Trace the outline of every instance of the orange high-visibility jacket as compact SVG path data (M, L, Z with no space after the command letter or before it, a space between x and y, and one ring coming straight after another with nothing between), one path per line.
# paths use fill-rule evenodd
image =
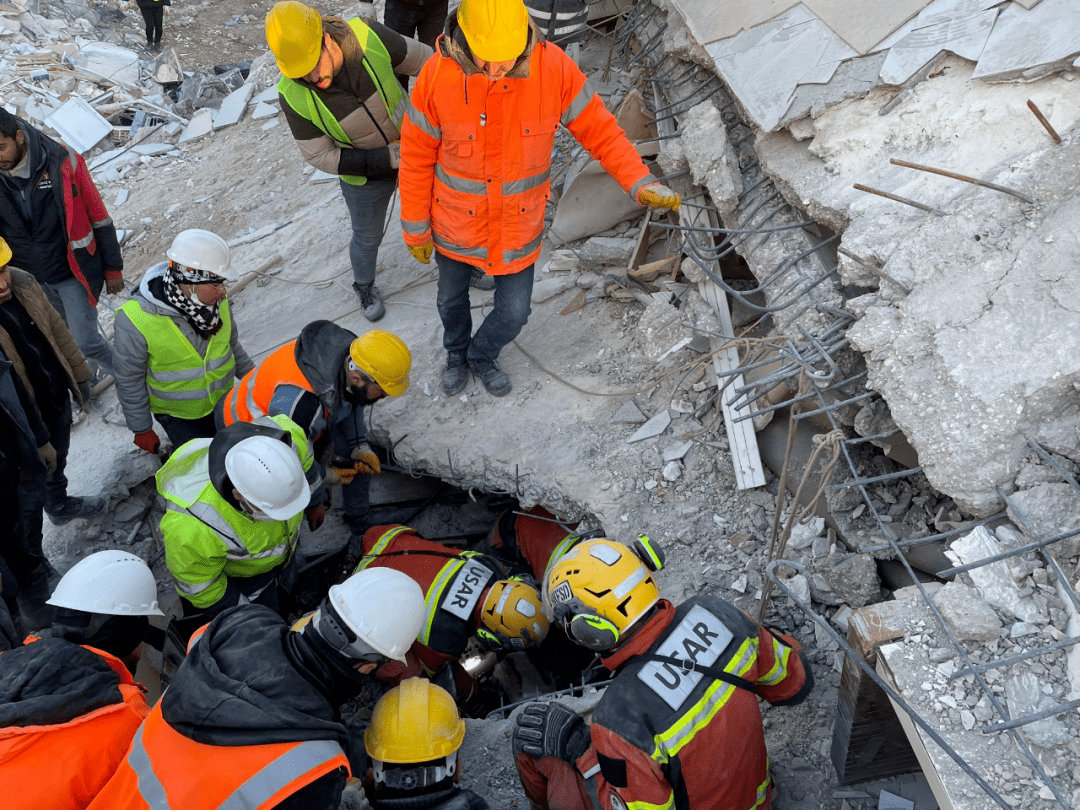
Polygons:
M226 395L224 403L224 421L226 426L239 422L250 422L269 413L276 386L284 384L292 385L314 393L314 389L297 364L295 357L295 340L280 347L246 375Z
M87 807L119 766L138 727L150 711L141 690L119 658L86 645L85 650L100 656L119 679L115 700L62 723L0 727L0 782L3 786L2 806L40 810L82 810ZM13 655L18 649L4 655Z
M164 719L159 701L136 734L127 757L87 810L148 810L160 807L206 810L237 806L257 810L273 808L283 800L337 768L349 769L348 760L339 744L330 740L313 740L245 746L215 746L198 743L177 732Z
M496 276L518 272L534 263L540 251L555 132L561 122L633 198L642 186L655 181L619 125L573 61L558 47L545 41L531 46L531 53L504 78L492 81L482 74L455 39L456 17L452 15L433 55L421 71L412 93L412 104L402 128L399 176L402 227L406 244L415 247L433 241L437 251Z

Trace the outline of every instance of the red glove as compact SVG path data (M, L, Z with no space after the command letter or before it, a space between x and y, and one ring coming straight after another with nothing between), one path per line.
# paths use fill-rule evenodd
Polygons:
M320 528L325 518L326 510L325 503L314 507L309 507L305 512L309 530L313 532Z
M151 429L146 431L135 434L133 442L140 448L148 453L157 454L160 448L160 440L155 431Z

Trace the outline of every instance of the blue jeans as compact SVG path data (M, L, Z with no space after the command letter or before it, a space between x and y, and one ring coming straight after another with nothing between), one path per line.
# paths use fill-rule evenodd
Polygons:
M470 365L494 363L503 347L517 337L531 315L531 297L534 275L534 264L516 273L491 276L495 281L494 301L493 308L473 336L469 294L472 266L436 252L436 259L439 269L437 306L444 328L443 346L449 352L465 352Z
M98 327L97 308L90 304L87 292L78 279L73 277L62 282L41 285L49 301L61 316L83 354L99 363L110 374L114 373L112 345L105 339Z
M366 439L366 424L364 419L363 406L357 407L345 400L339 403L335 422L329 427L329 436L334 455L348 459L354 448ZM370 496L370 475L357 474L351 483L342 486L344 521L353 535L362 535L371 524Z
M342 195L349 211L352 228L352 235L349 252L355 284L363 286L374 283L378 249L383 236L387 209L396 187L396 178L370 181L360 187L339 180Z

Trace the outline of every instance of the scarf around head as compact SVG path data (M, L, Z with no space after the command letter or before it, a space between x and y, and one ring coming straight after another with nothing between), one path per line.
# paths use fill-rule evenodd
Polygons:
M172 262L163 277L165 301L183 314L194 329L205 339L215 335L222 325L219 309L219 303L209 306L199 302L193 290L190 298L181 291L180 284L196 284L206 282L215 276L197 269L180 266Z

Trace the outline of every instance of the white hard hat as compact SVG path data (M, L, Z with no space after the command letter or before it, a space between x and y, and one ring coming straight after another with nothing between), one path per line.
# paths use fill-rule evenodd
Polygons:
M345 657L361 660L369 653L404 662L406 652L423 628L425 616L424 594L418 583L404 573L388 568L368 568L352 575L342 583L332 586L312 621L312 625L318 634ZM339 621L346 625L340 628Z
M119 550L106 550L91 554L78 562L62 577L47 604L89 613L113 615L164 615L158 606L156 579L148 566L139 556Z
M289 520L309 505L310 492L301 463L294 448L276 439L265 436L252 436L240 441L228 451L225 457L225 469L229 479L245 500L274 520Z
M231 267L229 247L223 238L210 231L201 229L189 229L178 233L166 253L169 259L184 267L191 268L215 275L227 280L236 280L239 276Z

